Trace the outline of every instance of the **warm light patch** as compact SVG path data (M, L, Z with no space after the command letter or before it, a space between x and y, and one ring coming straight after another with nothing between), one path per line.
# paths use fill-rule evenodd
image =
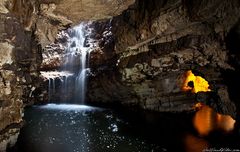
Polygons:
M226 131L230 131L234 129L235 120L231 118L233 117L226 115L222 115L217 113L216 115L216 119L218 128Z
M188 135L185 135L184 141L185 145L185 151L188 152L203 152L204 150L205 149L209 147L209 145L207 141L205 139L198 137L195 136L190 134L186 134Z
M193 91L191 92L196 93L202 91L204 92L211 91L209 88L209 84L208 83L205 79L200 76L195 76L192 72L191 70L190 70L186 72L185 77L185 78L182 89L184 91Z
M216 130L227 131L225 132L231 131L234 129L234 125L235 121L232 117L226 115L222 115L217 113L211 108L207 106L203 105L200 110L196 112L193 121L194 126L200 135L204 136L209 134L212 131Z
M195 115L193 119L193 122L194 126L200 135L204 136L215 130L219 130L229 132L227 131L232 131L234 128L235 120L230 116L219 114L215 112L212 108L201 103L196 103L198 104L195 104L194 108L198 110ZM186 72L182 89L184 91L191 91L192 93L196 93L202 91L202 92L206 92L210 91L208 82L203 78L200 76L195 76L192 72L191 70L190 70Z
M202 103L198 102L199 103L196 103L194 107L195 109L199 109L203 107L204 105Z
M213 110L210 108L206 106L207 107L203 107L198 111L196 113L193 120L194 126L200 135L206 135L212 130L213 130L214 125L213 124L213 118L212 113L213 115Z

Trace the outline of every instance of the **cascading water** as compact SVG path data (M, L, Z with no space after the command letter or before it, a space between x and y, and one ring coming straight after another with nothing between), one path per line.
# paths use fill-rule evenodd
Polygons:
M63 48L65 47L64 57L62 59L63 63L62 67L58 70L52 71L41 71L41 75L48 80L48 98L49 102L66 102L70 103L83 104L85 100L87 75L90 73L89 64L90 57L90 53L93 47L93 42L90 38L90 33L91 35L92 30L89 26L91 22L87 23L82 23L68 30L63 32L66 35L67 41L65 44L61 44ZM55 56L59 56L57 52Z
M86 38L91 31L86 29L88 28L86 23L81 23L81 24L75 27L69 31L70 38L69 39L67 46L67 57L66 62L67 60L67 66L64 68L73 69L74 62L76 62L76 58L79 57L80 65L75 82L74 93L74 102L81 103L82 105L85 101L86 87L86 80L87 74L89 71L88 64L91 50L91 45L87 42ZM64 88L68 89L68 82L65 82Z
M48 101L50 102L55 101L55 98L56 94L59 90L58 91L59 85L60 82L62 84L60 85L67 86L67 82L68 78L73 76L73 73L72 73L68 71L53 71L47 72L42 71L41 74L46 80L47 78L48 84ZM64 87L65 91L67 88L65 89Z
M49 98L48 96L49 101L54 94L55 92L55 78L50 78L48 79L49 85L48 92Z

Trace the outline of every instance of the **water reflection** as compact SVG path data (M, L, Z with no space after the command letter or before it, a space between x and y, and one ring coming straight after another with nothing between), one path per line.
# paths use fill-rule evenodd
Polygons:
M85 105L69 104L47 104L42 106L38 107L40 106L34 106L37 107L41 109L52 110L56 110L71 111L77 111L75 110L79 111L86 110L91 111L96 110L100 110L100 108L89 106Z
M199 111L197 111L193 119L193 124L195 128L201 136L205 136L209 134L210 132L218 130L228 132L233 130L234 128L234 126L235 120L231 118L232 117L226 115L222 115L217 113L211 108L207 106L202 106Z
M209 147L209 145L207 141L203 139L190 134L187 134L185 137L185 151L188 152L201 152L205 149Z
M21 130L16 146L7 152L109 152L166 152L177 152L181 151L194 152L202 151L207 148L222 146L220 147L238 148L240 139L239 135L227 134L220 134L217 136L210 134L207 136L198 136L192 127L194 126L200 135L206 135L215 129L219 129L225 131L231 131L235 121L230 117L217 114L210 108L204 106L197 112L195 116L187 114L153 113L142 113L130 112L105 108L99 108L79 105L52 104L47 105L26 108L24 119L27 122ZM192 117L194 124L192 126Z
M34 106L25 110L25 116L24 118L26 122L25 126L22 128L16 147L9 151L16 152L94 152L117 151L126 152L124 151L139 152L160 151L161 147L154 142L150 141L140 135L131 134L132 130L137 130L138 128L133 127L121 119L114 111L107 109L81 105L59 104L46 104L48 105Z

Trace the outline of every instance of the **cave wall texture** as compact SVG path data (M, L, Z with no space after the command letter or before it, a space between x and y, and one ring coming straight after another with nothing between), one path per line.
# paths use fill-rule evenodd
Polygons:
M148 1L138 0L135 4L118 16L114 17L111 20L95 23L97 35L102 35L101 40L106 40L101 43L102 53L97 56L101 56L90 62L95 70L96 77L90 78L88 89L88 100L94 102L113 103L117 103L134 106L139 106L145 109L159 111L188 111L199 101L209 105L214 108L217 112L230 115L236 119L236 105L239 110L239 105L237 89L239 85L239 69L239 46L234 47L234 45L239 45L239 16L240 2L236 0L230 1L210 0L198 0L194 1L186 0L181 1L179 0L152 0ZM183 93L181 90L183 75L188 70L192 70L195 74L203 77L209 82L212 92L210 93L198 93L194 95L190 93ZM107 31L110 35L104 36Z
M193 2L188 0L152 0L148 1L142 0L138 0L121 14L110 19L92 22L89 26L94 29L90 37L92 40L97 42L96 47L91 53L90 65L92 70L93 75L90 79L88 84L87 101L94 103L121 104L140 107L145 109L159 111L187 111L192 110L195 104L199 101L211 106L220 113L229 114L236 119L236 106L239 110L237 87L239 84L238 75L239 64L238 49L239 31L239 19L240 15L239 11L240 7L239 1L235 0L230 2L226 1L214 0L209 1L199 0ZM64 41L61 41L67 32L62 32L53 44L49 45L45 48L42 68L44 70L50 70L57 69L62 66L64 58ZM191 69L195 74L203 77L209 82L212 92L194 94L187 92L184 93L181 89L184 77L184 73ZM56 100L59 100L60 94L55 94ZM80 63L76 63L75 67Z
M55 41L58 32L78 23L84 20L90 19L94 20L98 19L107 18L119 14L135 1L131 0L125 0L121 1L115 0L100 0L77 0L74 1L70 0L0 0L0 80L0 147L0 151L5 151L8 146L12 146L15 142L19 133L20 127L22 123L23 110L24 106L30 104L44 97L39 90L41 83L39 70L42 62L42 50L47 45Z
M121 104L140 107L147 110L179 112L192 110L194 106L198 102L202 102L210 106L220 113L224 114L228 114L236 118L236 108L239 109L239 106L237 89L239 85L239 61L238 63L239 56L238 52L240 5L239 1L199 0L193 2L189 0L138 0L121 14L110 19L91 22L89 27L94 29L90 37L95 42L97 42L96 47L91 53L90 65L92 70L93 76L91 76L88 84L87 101L92 103ZM64 35L68 32L62 32L53 44L49 45L45 48L42 69L47 70L57 69L63 65L64 57L64 41ZM194 94L187 92L183 92L181 89L183 83L184 75L188 70L192 70L195 74L203 77L209 82L212 92ZM54 98L58 101L61 94L56 93ZM75 67L80 63L76 63Z
M39 77L38 72L38 67L41 62L41 52L39 52L39 47L35 40L34 36L32 31L28 31L24 30L24 26L15 15L11 14L8 9L4 7L2 0L1 2L1 8L0 14L1 18L0 23L0 78L1 81L0 84L1 88L0 95L0 151L4 151L7 145L11 146L17 138L19 127L22 121L24 103L31 102L32 98L32 92L36 89L37 85L36 83Z
M0 95L0 151L4 151L7 145L13 145L19 131L19 126L22 121L23 107L37 100L44 100L44 94L47 94L47 88L38 87L43 84L39 74L39 70L58 69L61 63L50 60L52 54L56 52L61 55L62 51L58 44L63 42L57 40L59 32L86 20L96 20L90 26L95 29L91 36L99 45L92 53L90 64L93 75L89 80L87 96L88 101L94 103L114 103L140 107L149 110L178 112L191 110L197 101L205 102L220 113L228 114L235 118L239 115L240 108L238 91L240 72L240 51L240 4L239 0L226 1L216 0L110 0L0 0L0 84L1 88ZM194 94L186 92L182 92L181 87L184 73L189 70L205 78L210 84L212 92ZM42 52L48 58L42 58Z

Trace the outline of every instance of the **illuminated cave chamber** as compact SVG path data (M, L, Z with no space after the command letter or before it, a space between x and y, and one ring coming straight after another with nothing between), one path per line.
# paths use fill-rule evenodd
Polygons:
M193 124L195 128L201 136L205 136L212 132L213 131L220 131L229 132L233 130L234 128L235 121L231 116L225 115L220 114L215 112L213 109L208 106L204 105L205 106L201 106L201 107L196 113L193 119Z
M213 131L219 130L227 132L232 131L234 128L235 121L231 116L227 115L220 114L216 112L210 107L200 102L199 102L193 107L198 110L197 111L193 119L193 124L195 128L201 136L205 136L212 132ZM205 92L210 92L210 86L207 80L200 76L197 76L190 70L185 73L184 78L182 89L184 91L191 91L192 93Z
M207 80L206 80L200 76L196 76L193 74L191 70L190 70L186 72L184 78L185 76L185 78L182 89L184 91L191 91L192 93L205 92L211 91L209 87L210 87Z

